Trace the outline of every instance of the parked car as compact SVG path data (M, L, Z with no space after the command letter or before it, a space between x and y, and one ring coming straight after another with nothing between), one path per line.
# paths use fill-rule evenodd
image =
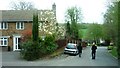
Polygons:
M77 44L72 43L68 43L65 48L64 50L64 54L70 54L77 55L78 53Z

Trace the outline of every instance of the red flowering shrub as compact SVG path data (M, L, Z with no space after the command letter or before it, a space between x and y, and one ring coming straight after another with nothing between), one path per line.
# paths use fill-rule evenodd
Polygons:
M22 40L23 42L31 39L32 35L32 29L26 29L28 30L24 30L22 33Z

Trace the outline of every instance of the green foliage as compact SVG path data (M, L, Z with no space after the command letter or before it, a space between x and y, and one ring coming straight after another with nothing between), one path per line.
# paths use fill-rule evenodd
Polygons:
M110 39L110 40L114 41L115 44L117 44L118 30L118 3L116 2L117 3L112 3L112 4L108 6L108 9L104 16L105 20L103 26L104 30L103 28L104 35L105 40L106 39Z
M105 19L104 24L104 33L105 31L104 38L107 39L108 39L114 42L115 45L117 45L118 50L117 48L118 52L118 59L120 59L120 44L119 46L120 42L120 38L119 34L120 32L120 28L117 26L120 26L119 22L120 24L120 18L119 20L120 16L120 12L119 14L120 10L120 2L113 2L112 4L108 5L108 9L104 16Z
M56 40L64 38L65 30L65 24L63 23L58 23L60 24L56 23L56 30L53 34L52 32L53 35L54 33Z
M33 37L33 41L38 41L38 35L39 37L38 30L38 13L35 13L33 16L33 24L32 31Z
M46 54L50 54L54 52L57 48L57 46L54 41L55 41L55 37L52 35L47 35L44 40L45 41L41 42L41 46L40 51L41 49L41 53L45 55Z
M114 47L110 45L106 48L109 50L112 50L113 48Z
M23 58L29 61L35 60L41 58L39 57L43 57L43 55L50 54L54 52L57 48L57 46L54 41L55 41L55 35L50 35L46 36L44 40L42 40L42 39L37 36L39 36L38 31L38 13L35 13L33 16L33 20L32 35L32 41L26 41L21 44L22 45L21 54L22 58Z
M71 35L71 31L70 24L71 23L67 22L66 27L66 32L67 36L70 36Z
M103 34L102 33L102 25L101 24L97 24L93 23L94 24L90 24L87 29L86 35L86 39L93 40L97 42L100 42L98 41L101 37L102 39Z
M35 42L37 43L33 43L32 41L27 41L21 44L22 48L21 46L22 50L21 48L21 53L20 53L22 58L26 59L26 60L30 61L34 60L39 59L40 55L40 47L39 43Z
M71 25L71 33L72 37L77 39L79 37L78 32L78 30L79 32L78 27L76 22L72 22Z
M66 28L66 34L69 38L70 37L78 39L79 37L79 33L78 22L80 22L82 17L81 10L76 7L72 7L68 9L67 8L67 12L66 15L67 13L66 18L67 23Z
M120 62L120 27L118 27L118 43L117 48L118 54L119 64ZM120 2L118 2L118 13L119 11L118 16L118 26L120 26Z
M117 57L118 57L118 55L117 48L115 46L110 53L114 56Z
M87 28L85 29L81 29L79 30L80 36L81 38L85 40L88 39L87 32L88 29Z
M87 40L91 38L92 37L87 36L90 34L88 34L89 26L92 24L86 24L88 23L84 24L86 23L80 23L78 24L79 32L79 37L85 40Z
M29 61L32 61L41 58L39 57L44 57L44 56L52 53L56 50L58 46L56 45L54 41L55 41L55 36L53 35L47 35L43 41L40 37L39 39L41 39L39 41L40 43L33 41L35 42L29 41L24 42L20 45L22 46L21 49L22 47L21 52L21 57Z
M78 32L78 37L81 38L83 38L83 35L84 33L80 28Z
M30 61L34 60L39 59L40 55L40 46L38 38L39 39L38 35L39 37L38 32L38 15L36 12L33 16L33 21L32 34L32 41L25 41L25 42L20 45L22 45L21 54L22 57L27 60Z

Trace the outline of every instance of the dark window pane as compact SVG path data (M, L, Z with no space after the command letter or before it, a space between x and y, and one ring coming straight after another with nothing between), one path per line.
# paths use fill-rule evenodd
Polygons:
M0 45L3 46L7 45L8 41L7 42L7 38L0 38Z
M4 40L4 45L7 45L7 40Z
M0 39L0 45L2 46L3 45L3 41L1 37Z
M6 30L7 27L7 23L4 23L4 27Z
M22 39L18 38L18 49L21 49L20 40Z
M3 45L3 40L1 40L1 45Z
M3 21L1 24L1 28L3 29Z
M23 22L21 22L21 29L23 29Z
M3 38L6 39L8 38Z
M20 24L18 22L17 25L17 29L19 29Z
M0 21L0 30L2 27L2 23Z

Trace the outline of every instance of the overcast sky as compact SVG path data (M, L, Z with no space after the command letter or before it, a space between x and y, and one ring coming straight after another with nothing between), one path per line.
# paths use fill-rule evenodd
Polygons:
M83 22L90 23L96 22L101 23L103 23L103 14L106 10L107 9L106 4L106 0L1 0L0 3L0 10L10 10L11 8L11 6L12 2L16 2L17 3L19 1L23 1L32 2L35 6L37 9L52 9L52 4L54 3L56 4L57 20L59 23L63 23L65 18L64 18L66 10L71 7L74 6L80 7L82 11L83 16L84 18L83 17Z

